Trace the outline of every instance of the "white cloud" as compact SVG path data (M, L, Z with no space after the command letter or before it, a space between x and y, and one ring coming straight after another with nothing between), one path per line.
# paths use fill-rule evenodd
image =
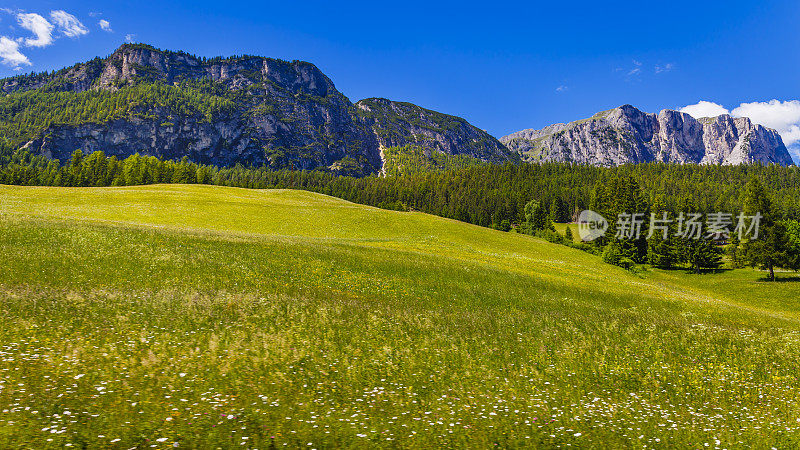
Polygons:
M31 65L31 63L26 56L19 51L19 43L5 36L0 36L0 62L4 64L16 69L23 65Z
M102 19L98 22L98 24L103 31L112 32L114 32L113 31L110 25L109 21Z
M800 100L781 101L774 99L767 102L758 102L742 103L730 112L721 105L706 101L684 107L680 111L688 113L696 118L705 117L713 117L723 114L730 114L735 117L747 117L753 122L775 130L780 134L783 141L796 160L800 160Z
M51 18L56 24L61 32L68 37L75 38L89 33L89 30L74 16L62 10L55 10L50 13Z
M627 76L635 76L640 74L641 72L641 68L642 64L639 60L634 60L632 61L635 67L627 73Z
M667 63L663 65L656 65L654 70L656 74L667 72L668 72L674 69L674 64L672 63Z
M54 26L46 19L40 15L35 13L20 13L16 15L19 26L32 32L37 37L33 38L27 38L22 41L27 47L45 47L53 43L52 33Z
M784 132L780 133L783 141L792 155L793 155L796 162L800 162L800 126L794 124L790 129Z
M630 62L632 62L632 66L624 67L617 67L614 71L619 73L623 76L625 81L629 82L634 81L639 81L642 71L642 67L643 63L634 59Z
M57 30L62 35L75 38L86 34L90 31L74 16L62 10L51 11L49 20L38 13L30 13L19 10L13 10L6 8L0 8L0 11L15 16L18 26L22 29L33 34L33 37L16 37L0 36L0 64L7 65L19 71L23 65L33 65L26 55L20 52L20 47L44 48L52 45L58 37L53 31ZM106 20L106 23L110 32L110 24Z
M800 139L800 101L796 100L786 101L772 100L768 102L761 102L743 103L732 111L732 115L740 117L748 117L754 122L776 130L780 132L787 146L797 143Z
M767 102L760 102L742 103L732 111L732 114L739 117L748 117L754 122L776 130L781 136L782 140L794 157L796 161L800 161L800 101L796 100L782 101L774 99Z
M729 110L725 108L721 105L716 103L705 101L701 101L696 104L685 106L678 111L686 113L697 119L705 117L714 117L725 114L730 114Z
M569 87L565 85L561 85L556 88L557 93L558 92L563 92L568 90L569 88Z
M136 37L136 34L127 34L125 37L125 41L129 43L135 42L134 41Z

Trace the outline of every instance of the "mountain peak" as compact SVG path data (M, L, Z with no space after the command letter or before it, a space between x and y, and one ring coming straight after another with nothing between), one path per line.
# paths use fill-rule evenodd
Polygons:
M122 43L111 55L115 54L124 53L139 50L145 50L154 52L163 53L164 51L157 48L151 45L143 43Z
M624 104L615 109L617 109L627 113L638 113L640 114L644 112L642 111L630 104Z
M628 103L617 108L596 114L590 118L566 124L558 124L539 130L523 130L499 139L510 149L519 152L529 161L560 161L605 166L654 161L663 162L710 164L731 164L754 163L789 165L794 163L777 131L753 124L748 118L736 118L726 115L698 120L686 113L667 109L660 111L657 115L644 112Z

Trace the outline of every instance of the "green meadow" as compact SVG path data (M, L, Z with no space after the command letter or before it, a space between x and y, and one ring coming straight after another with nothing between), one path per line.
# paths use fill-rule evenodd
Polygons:
M434 448L438 447L717 448L797 448L800 444L800 282L791 274L779 274L784 282L766 283L762 271L743 269L703 275L654 270L636 274L603 263L596 256L521 234L506 233L420 213L380 210L309 192L178 185L157 185L117 188L0 187L0 448Z

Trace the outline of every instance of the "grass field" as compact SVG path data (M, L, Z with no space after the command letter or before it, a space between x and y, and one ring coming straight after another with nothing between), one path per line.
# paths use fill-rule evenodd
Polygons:
M573 242L580 242L580 237L577 223L554 223L553 225L558 233L564 235L567 228L570 228L573 235Z
M800 446L800 282L765 283L761 272L747 269L706 276L656 270L636 275L600 262L596 256L515 233L504 233L423 214L379 210L312 193L173 185L117 188L64 188L0 187L0 448L82 447L97 448L171 448L494 447L783 448Z

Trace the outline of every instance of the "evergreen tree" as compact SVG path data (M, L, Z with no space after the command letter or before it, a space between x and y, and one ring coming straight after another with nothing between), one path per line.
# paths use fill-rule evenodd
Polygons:
M739 235L735 233L731 235L728 245L725 248L725 253L728 257L732 268L739 268L744 267L743 255L742 255L740 238L739 240L738 236Z
M567 226L565 232L565 240L569 243L574 243L574 238L573 233L570 226Z
M84 186L83 171L83 160L84 156L82 150L78 149L73 152L69 165L69 180L70 186Z
M704 269L711 269L716 270L722 265L722 257L721 252L709 239L699 239L692 247L688 257L688 261L692 270L696 273L700 273Z
M556 196L553 200L551 204L550 211L549 215L552 222L559 223L565 223L569 221L569 215L566 203L560 197Z
M544 208L543 204L536 200L532 200L526 204L524 210L525 216L524 231L529 234L534 234L535 232L547 230L554 230L554 228L548 217L548 211Z
M507 232L511 230L511 223L506 219L505 219L501 221L501 222L498 229L501 231Z
M660 235L655 235L648 240L648 245L647 262L654 267L665 269L670 269L676 264L677 260L675 247L670 240L666 240Z
M633 267L635 262L623 253L620 242L616 240L611 240L604 250L601 256L602 259L605 263L614 265L629 269Z
M615 239L619 241L620 252L626 257L638 263L645 262L647 254L646 221L649 216L649 208L640 187L636 181L630 176L623 175L614 177L608 182L605 196L607 207L604 216L609 222L609 228L607 235L611 239Z
M746 243L745 252L749 262L753 266L757 266L764 270L768 270L768 277L769 281L775 281L775 268L780 267L790 269L796 271L800 269L800 253L795 246L791 244L786 226L783 222L777 222L768 227L760 233L759 238L751 240Z
M760 215L759 232L758 237L753 236L748 238L744 245L745 256L750 265L768 271L768 281L775 281L775 268L780 267L798 270L800 262L800 258L790 240L786 225L777 220L777 213L773 208L772 202L764 187L757 178L750 178L744 196L744 212L749 216Z
M666 203L663 196L658 196L653 204L650 221L654 228L648 230L647 253L647 262L654 267L665 269L670 269L678 262L677 251L674 241L675 227L673 219L670 217L666 207Z

